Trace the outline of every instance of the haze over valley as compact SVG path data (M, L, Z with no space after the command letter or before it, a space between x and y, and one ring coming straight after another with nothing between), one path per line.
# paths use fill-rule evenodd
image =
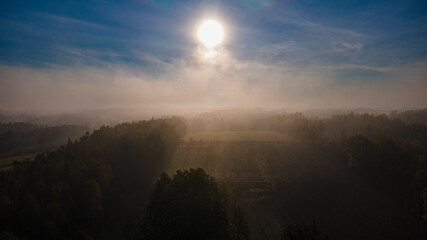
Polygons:
M427 239L427 44L427 4L422 1L282 1L266 0L222 1L130 0L118 2L104 1L6 1L0 10L0 239L220 239L224 240L269 239L278 240L373 239Z

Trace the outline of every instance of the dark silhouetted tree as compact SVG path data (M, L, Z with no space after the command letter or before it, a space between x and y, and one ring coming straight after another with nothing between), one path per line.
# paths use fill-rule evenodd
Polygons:
M318 230L316 225L314 221L313 223L309 224L305 224L305 223L295 225L291 224L286 227L286 229L282 234L281 240L327 240L328 238L327 236L322 233Z
M231 227L230 229L231 239L240 240L250 239L249 238L249 229L248 225L246 221L245 214L241 206L236 204L233 204L231 211Z
M160 178L157 182L143 216L137 235L137 239L247 239L248 234L245 225L241 208L236 208L231 214L232 221L229 220L230 206L226 190L215 182L213 178L207 175L201 168L195 170L191 169L188 171L178 171L172 178L165 173L161 174ZM235 222L234 218L238 218Z

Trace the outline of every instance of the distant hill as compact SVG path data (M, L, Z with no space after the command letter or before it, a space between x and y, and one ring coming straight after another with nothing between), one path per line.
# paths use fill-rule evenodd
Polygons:
M90 130L89 128L83 126L73 125L50 126L19 122L17 123L4 123L0 124L0 157L7 157L16 155L25 154L49 150L60 146L66 144L68 139L74 140L80 137Z
M68 113L59 113L45 114L4 112L0 111L0 123L21 122L25 122L51 126L66 125L79 125L91 128L97 128L103 125L113 125L125 122L173 117L178 116L187 118L190 122L201 120L216 125L219 121L228 122L233 121L233 124L247 125L250 121L262 121L267 118L287 114L300 113L308 118L312 118L327 119L337 115L356 114L385 115L400 119L408 123L427 123L427 109L409 110L377 109L367 108L345 108L340 109L326 108L259 108L226 108L214 110L190 109L177 109L175 113L173 110L159 110L154 108L143 109L131 108L97 109L97 110Z
M424 110L415 110L399 112L395 111L392 112L391 115L392 118L397 118L402 120L408 123L427 124L427 109L422 109Z
M54 126L63 125L80 125L92 128L96 128L105 125L114 125L123 122L135 121L149 119L153 117L153 115L140 110L132 109L119 108L117 109L96 110L71 113L41 114L15 113L6 112L0 113L0 123L19 122L26 122L38 124Z
M215 119L232 120L249 118L266 117L276 114L276 112L274 111L268 111L261 108L252 108L236 109L230 108L232 109L224 109L208 112L204 112L199 115L200 118L205 119Z

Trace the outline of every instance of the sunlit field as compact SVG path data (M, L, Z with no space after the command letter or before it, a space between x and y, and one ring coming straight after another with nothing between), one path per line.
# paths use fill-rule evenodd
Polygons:
M220 131L222 132L216 131L218 132L202 132L190 133L184 136L184 142L191 144L195 141L202 142L247 142L283 142L292 141L290 137L284 134L276 132L270 131Z
M27 161L32 161L34 158L38 153L31 153L29 154L18 155L11 157L1 158L0 161L0 170L9 166L13 165L14 162Z

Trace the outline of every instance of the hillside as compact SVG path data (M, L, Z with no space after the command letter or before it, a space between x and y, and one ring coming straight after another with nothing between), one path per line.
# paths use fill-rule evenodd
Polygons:
M41 125L23 122L18 122L14 123L0 123L0 158L5 158L7 157L25 154L43 152L41 151L51 150L67 143L67 140L75 140L90 130L89 128L83 126L73 125L65 125L55 126Z
M55 151L45 152L37 155L33 161L14 162L6 171L0 171L0 240L4 233L14 235L20 239L127 239L131 235L141 209L148 197L153 182L164 168L165 163L177 145L185 128L179 119L168 119L125 123L111 127L101 127L90 134L86 133L77 140L62 146Z

